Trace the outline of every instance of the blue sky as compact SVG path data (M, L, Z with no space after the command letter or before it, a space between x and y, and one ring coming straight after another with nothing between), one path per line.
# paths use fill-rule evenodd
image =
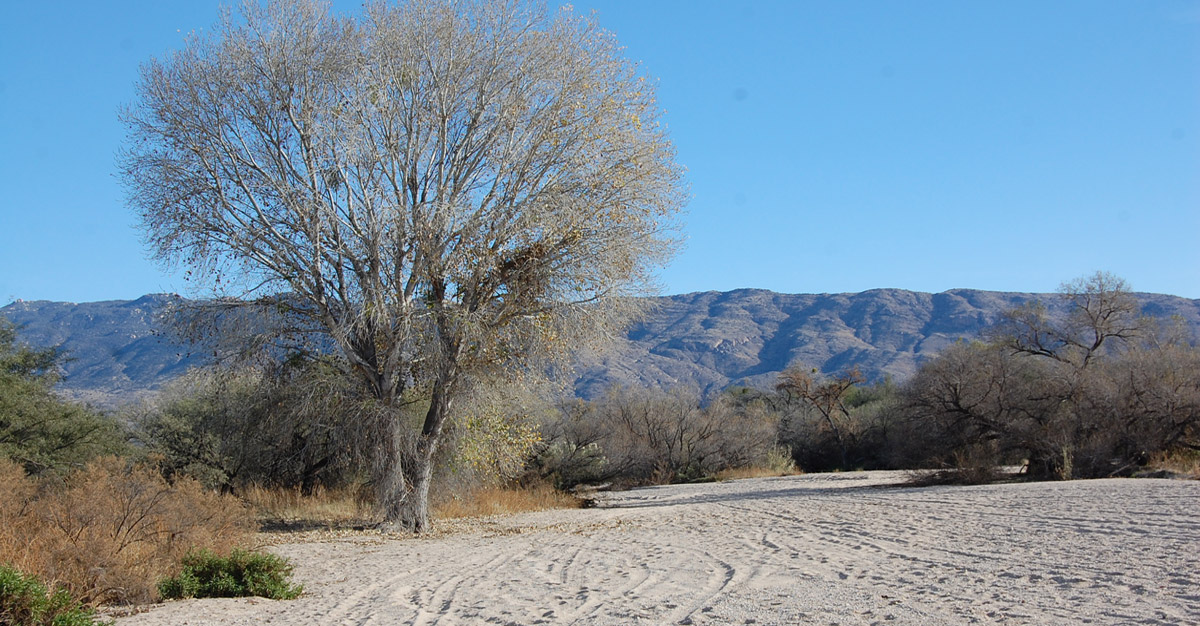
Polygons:
M1102 269L1123 277L1137 290L1200 298L1200 1L978 2L764 2L577 0L576 10L591 10L658 82L660 101L693 195L685 220L686 248L661 274L664 294L754 287L792 293L853 292L885 286L933 292L960 287L1012 291L1053 291L1061 282ZM17 298L80 301L134 298L148 292L188 292L188 285L147 258L115 173L114 157L125 133L115 117L119 105L130 101L139 63L180 45L186 32L212 26L219 2L22 2L6 4L0 31L0 305ZM357 1L337 4L354 12Z

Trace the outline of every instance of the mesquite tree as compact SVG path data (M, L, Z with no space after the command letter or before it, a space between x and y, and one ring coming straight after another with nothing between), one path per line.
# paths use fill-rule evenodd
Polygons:
M221 283L241 286L245 298L287 293L273 302L322 331L339 347L346 368L383 409L396 405L406 390L421 384L431 398L428 413L414 431L381 411L364 411L359 427L376 429L383 450L376 480L386 525L419 531L427 526L426 503L434 453L462 380L481 367L517 367L579 345L578 338L603 336L621 320L622 303L651 284L651 269L668 258L677 239L674 221L685 200L681 172L660 117L652 84L626 59L613 36L568 9L550 11L515 1L431 0L368 4L358 17L338 17L319 1L287 0L243 7L240 18L226 14L213 31L190 37L183 49L143 65L136 100L122 115L129 133L120 164L131 202L156 256Z
M1062 313L1056 315L1037 301L1012 310L990 333L991 343L960 343L946 349L905 385L906 410L918 425L933 458L953 455L960 460L992 465L1025 459L1031 477L1065 479L1129 474L1155 454L1182 448L1200 449L1197 434L1200 430L1200 353L1189 330L1143 316L1137 299L1123 280L1102 272L1062 285Z
M850 422L851 413L846 403L849 395L856 385L863 383L865 379L858 368L854 367L836 376L820 382L814 377L815 369L810 370L800 363L794 363L780 373L775 389L784 395L788 402L794 401L813 408L819 413L830 431L834 436L840 452L841 467L848 467L848 453L851 442L855 435L853 426Z

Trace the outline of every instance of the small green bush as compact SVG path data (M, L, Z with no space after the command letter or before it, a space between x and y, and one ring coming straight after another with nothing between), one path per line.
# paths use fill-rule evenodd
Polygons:
M24 575L13 567L0 565L0 624L7 626L91 626L96 623L93 611L83 606L64 589L59 588L49 593L46 586L34 577Z
M174 599L204 597L235 597L258 596L274 599L294 599L302 593L302 586L289 584L293 567L286 559L270 554L234 549L228 557L221 557L207 550L190 551L182 560L183 570L178 576L165 579L159 585L159 591L164 599Z

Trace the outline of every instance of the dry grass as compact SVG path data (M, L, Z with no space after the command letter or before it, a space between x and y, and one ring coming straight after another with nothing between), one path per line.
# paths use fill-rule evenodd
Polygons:
M802 470L795 465L790 448L782 446L775 446L759 462L741 467L729 468L719 471L714 477L717 481L722 481L751 478L777 477L803 474Z
M716 481L724 481L754 478L775 477L797 475L804 473L796 469L782 470L776 467L750 466L733 468L720 471L715 476Z
M18 465L0 460L0 560L53 585L65 586L74 597L88 604L147 602L156 598L156 582L178 570L180 558L191 548L205 548L222 554L245 540L253 525L247 509L235 500L205 491L195 481L181 480L169 485L157 471L112 457L94 461L58 484L39 482L27 477Z
M1159 470L1164 470L1179 475L1194 479L1200 479L1200 451L1184 449L1178 449L1170 452L1161 452L1153 454L1147 466Z
M359 530L373 526L381 520L371 502L357 489L317 490L310 494L302 494L299 490L253 487L244 490L238 495L249 505L265 534L258 538L292 536L310 531L335 532ZM474 489L462 489L433 496L431 504L431 517L442 520L480 517L542 510L583 507L584 501L579 498L556 490L551 485L537 485L528 487L478 487Z
M553 509L581 508L583 501L571 495L559 491L548 485L536 485L528 487L482 487L466 493L436 500L432 505L432 516L437 519L449 519L486 516Z
M302 493L300 489L267 488L255 486L242 490L239 495L253 510L256 518L266 527L298 527L314 526L341 527L368 524L377 521L373 506L367 498L363 497L361 490L356 488L328 489L318 487L309 494Z

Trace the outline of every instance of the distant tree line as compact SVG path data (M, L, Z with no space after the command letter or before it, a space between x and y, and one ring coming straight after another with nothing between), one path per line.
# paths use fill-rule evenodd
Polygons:
M921 445L911 445L908 455L920 461L990 466L1005 462L1023 462L1030 477L1064 479L1127 475L1156 455L1178 449L1200 451L1200 351L1179 321L1144 317L1124 280L1102 273L1063 285L1061 296L1070 308L1065 318L1051 318L1041 302L1032 302L1008 313L983 341L956 344L920 370L904 387L901 412L924 433Z
M710 479L724 471L748 467L788 470L925 469L945 471L961 480L990 480L999 466L1019 466L1029 479L1062 479L1131 475L1157 456L1200 452L1200 351L1181 323L1142 316L1125 282L1105 273L1063 285L1066 316L1049 316L1045 302L1031 302L1010 312L980 340L953 344L906 382L866 381L854 368L828 377L800 363L785 369L771 389L732 388L711 399L694 391L615 388L592 402L571 397L547 380L506 376L470 378L458 400L459 409L447 425L447 444L435 461L434 482L441 497L499 483L548 481L563 489L600 482L630 485ZM120 453L153 459L165 478L188 476L216 490L234 494L251 485L301 490L362 486L370 494L378 443L347 420L396 419L397 412L416 429L428 410L428 391L414 386L394 406L383 407L326 357L304 353L251 366L194 371L167 388L155 401L110 417L55 397L52 389L59 352L17 346L13 326L0 321L0 452L33 473L64 472L102 454Z
M740 464L762 463L773 449L784 448L798 467L806 471L873 469L927 469L958 482L994 480L1001 466L1019 466L1022 476L1038 480L1133 475L1155 458L1175 453L1200 458L1200 350L1181 321L1143 316L1126 282L1109 274L1101 273L1064 284L1060 291L1068 313L1052 318L1044 302L1031 302L1010 312L980 340L958 342L921 367L914 377L900 385L888 379L868 384L855 368L828 377L799 362L781 372L773 389L732 388L706 405L684 395L618 390L598 402L578 402L550 429L540 467L566 483L622 477L635 480L685 480Z

